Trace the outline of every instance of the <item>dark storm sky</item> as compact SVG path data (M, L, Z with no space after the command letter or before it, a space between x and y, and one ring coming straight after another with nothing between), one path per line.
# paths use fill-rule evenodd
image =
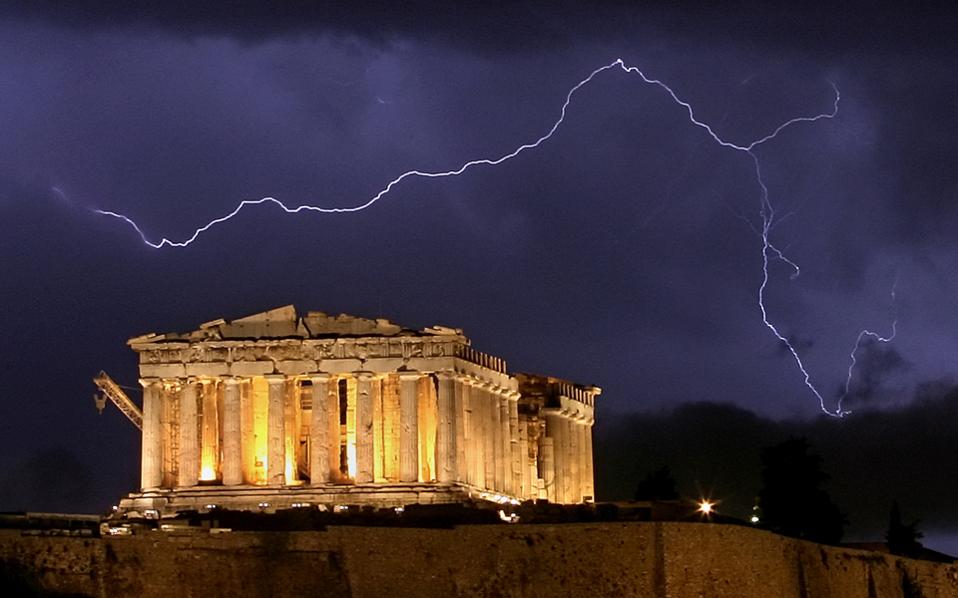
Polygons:
M610 458L599 469L608 498L627 494L641 474L669 459L684 485L711 484L751 503L757 448L795 432L808 435L832 467L833 487L859 534L877 535L894 496L945 548L958 527L954 434L958 419L930 415L955 412L958 359L958 219L956 19L931 7L894 11L729 7L708 10L521 4L508 8L435 12L422 8L325 9L311 4L285 14L253 4L221 10L166 4L156 10L10 3L0 10L0 271L3 391L0 407L0 466L10 473L0 492L0 508L102 508L137 484L138 442L134 429L113 410L96 416L90 379L101 367L128 386L136 383L135 361L125 339L149 331L186 330L215 317L233 318L279 305L390 318L409 326L462 326L478 348L504 356L514 370L542 371L603 387L597 440L606 447L644 447L622 464ZM546 144L497 167L478 167L455 179L407 179L367 211L345 215L287 215L267 206L250 209L183 249L151 250L123 223L91 213L93 207L131 215L151 238L181 239L243 200L264 197L331 207L360 205L406 169L447 170L474 158L497 157L549 130L571 85L618 57L667 83L726 139L745 145L790 118L829 111L833 81L843 94L838 118L790 128L758 151L780 222L770 239L803 268L797 281L781 263L771 265L769 316L795 344L831 408L841 389L855 337L863 327L887 334L896 316L899 334L892 345L864 346L848 405L856 412L844 422L824 421L794 362L763 326L755 297L761 278L761 241L739 216L757 221L759 192L748 156L716 146L662 91L620 71L605 72L575 96L563 127ZM738 434L709 408L745 416L756 433ZM725 474L683 457L693 446L725 462ZM653 448L635 437L665 428Z

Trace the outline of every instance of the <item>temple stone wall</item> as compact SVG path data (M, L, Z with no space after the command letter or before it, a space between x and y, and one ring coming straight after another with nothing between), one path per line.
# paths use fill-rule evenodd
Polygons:
M827 547L744 527L685 523L596 523L592 524L463 526L453 529L331 527L325 532L192 534L178 535L155 532L140 536L93 539L22 536L16 531L0 531L0 557L6 577L21 569L24 583L36 583L46 591L95 596L384 596L606 596L780 598L822 597L861 598L919 596L930 598L958 596L958 565L944 565L849 549Z

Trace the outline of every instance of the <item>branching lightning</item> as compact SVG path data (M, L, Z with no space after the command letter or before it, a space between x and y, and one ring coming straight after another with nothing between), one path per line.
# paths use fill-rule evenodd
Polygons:
M880 343L888 343L894 340L897 335L897 329L898 321L897 318L893 320L891 328L891 334L886 337L882 336L878 333L865 329L860 331L852 350L849 355L850 359L847 375L842 394L837 401L836 412L839 416L852 413L850 411L843 411L842 405L845 398L849 395L854 369L857 364L857 360L856 355L864 338L871 338ZM895 281L892 286L891 293L892 304L896 302L896 293L898 278L896 274Z
M391 192L396 185L409 178L434 178L457 177L475 166L494 166L512 159L525 151L537 148L552 137L563 123L574 95L601 73L616 69L640 77L644 83L658 87L670 96L674 103L684 109L691 124L703 130L716 143L725 148L747 154L754 164L756 180L760 190L760 228L745 219L762 240L762 278L757 293L757 302L764 324L787 349L801 373L805 384L818 400L821 409L825 414L839 418L851 412L842 409L842 401L848 393L856 360L856 354L864 338L869 337L881 342L890 342L897 334L897 320L893 323L891 336L885 337L866 329L860 332L850 355L851 360L845 385L845 391L834 410L829 409L823 396L812 382L810 374L796 348L770 320L765 303L765 294L769 279L769 263L773 258L782 261L793 270L791 278L796 278L800 273L799 266L771 243L769 238L772 227L777 222L756 150L793 125L835 118L838 113L841 94L833 82L834 99L831 110L817 115L796 117L786 121L764 136L744 144L734 143L719 136L709 124L698 119L691 104L681 99L673 89L659 79L651 78L635 66L627 66L621 58L610 63L595 69L567 92L558 117L547 132L534 141L520 145L513 150L498 157L470 160L451 170L437 171L409 170L390 181L374 195L359 205L343 207L326 207L308 204L289 206L273 197L242 201L230 212L198 228L184 240L176 241L163 237L157 242L151 241L137 223L128 216L113 211L96 209L96 213L122 220L133 228L145 244L156 249L167 247L185 247L197 240L200 235L217 225L228 221L249 206L271 204L290 214L308 211L323 213L351 213L367 209Z

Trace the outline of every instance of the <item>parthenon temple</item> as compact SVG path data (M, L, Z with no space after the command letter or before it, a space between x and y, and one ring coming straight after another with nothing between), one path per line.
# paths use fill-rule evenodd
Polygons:
M509 372L503 359L473 349L463 330L438 326L413 331L386 320L311 312L299 317L292 305L233 320L214 320L189 333L147 334L130 339L129 344L139 356L140 381L143 387L141 489L120 501L121 511L165 513L216 506L238 509L273 510L302 504L400 506L416 503L543 500L569 504L594 500L592 433L595 399L601 390L546 376Z

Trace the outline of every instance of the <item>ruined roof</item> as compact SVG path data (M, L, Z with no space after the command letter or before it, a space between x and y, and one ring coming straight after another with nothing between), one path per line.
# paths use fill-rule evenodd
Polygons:
M575 401L594 407L595 400L602 392L601 388L593 385L585 385L555 377L523 372L516 372L513 374L518 381L519 391L524 397L538 397L547 406L556 406L561 403L560 397L564 396Z
M520 386L535 387L544 389L551 388L561 390L565 387L573 388L596 395L602 394L601 388L594 385L581 384L565 379L552 376L543 375L527 372L515 372L514 375L519 380Z
M211 340L242 340L300 338L426 336L462 336L462 329L434 326L418 330L403 327L383 318L370 319L346 314L333 316L317 311L309 311L303 316L298 316L292 304L232 320L218 319L201 324L198 329L187 333L172 332L163 334L151 333L131 338L127 344L138 345L153 343L185 341L192 342Z

